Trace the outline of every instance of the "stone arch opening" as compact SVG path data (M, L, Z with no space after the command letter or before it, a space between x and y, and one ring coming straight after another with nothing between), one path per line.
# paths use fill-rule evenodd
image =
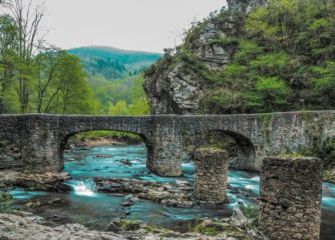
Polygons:
M255 148L252 142L246 137L241 134L232 131L216 130L209 130L204 132L203 132L192 135L184 136L183 147L183 151L186 156L193 158L193 153L197 148L206 147L216 147L224 149L227 151L229 160L229 167L233 169L246 170L255 170Z
M87 133L98 132L111 133L111 135L115 135L116 137L115 133L124 134L127 136L131 135L137 137L136 142L137 140L137 144L142 144L144 145L146 149L146 153L147 161L152 157L154 149L154 147L150 142L148 138L145 135L134 132L109 129L99 129L95 130L86 130L74 132L69 133L62 137L60 141L59 152L59 159L60 167L59 165L60 170L64 170L64 151L70 146L68 145L70 140L77 135ZM104 143L100 146L106 146L111 145L113 144ZM131 143L124 142L125 146L126 145ZM99 144L95 146L99 147ZM116 138L115 136L114 139Z

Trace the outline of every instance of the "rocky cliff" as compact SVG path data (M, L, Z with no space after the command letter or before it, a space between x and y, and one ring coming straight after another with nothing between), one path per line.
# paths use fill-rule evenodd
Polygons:
M220 11L213 13L206 19L202 22L196 24L186 33L186 37L184 43L175 49L166 49L163 57L146 71L144 88L149 98L150 109L152 114L185 114L211 112L202 105L203 99L208 89L213 88L212 79L216 74L224 71L226 65L230 62L236 48L236 42L231 39L241 35L241 29L244 23L245 15L257 5L264 4L265 0L227 0L228 8L224 8Z

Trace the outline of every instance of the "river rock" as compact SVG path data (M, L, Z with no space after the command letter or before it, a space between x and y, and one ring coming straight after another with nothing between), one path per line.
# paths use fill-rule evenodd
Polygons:
M62 240L66 239L73 240L125 240L126 238L118 235L112 232L104 232L92 231L88 230L85 226L78 224L69 224L56 227L55 228L47 226L42 225L38 223L30 217L24 217L16 215L10 214L0 214L0 239L13 240L23 239L28 240Z
M88 230L85 226L78 224L70 224L53 227L42 225L43 219L29 213L16 211L16 214L0 214L0 239L13 240L21 239L30 240L61 240L65 239L74 240L103 240L123 240L127 239L140 240L159 240L157 239L172 240L178 239L185 240L193 240L197 239L206 240L261 240L265 239L260 236L256 230L250 229L249 230L238 227L230 218L218 219L213 220L209 219L204 219L198 220L196 226L185 233L179 232L157 227L138 221L134 221L119 219L115 219L106 227L105 231L98 231Z
M96 190L101 192L117 194L131 194L135 197L122 203L123 206L130 206L138 200L135 198L143 199L155 202L163 205L175 207L186 207L188 208L193 206L193 202L191 197L191 193L192 187L187 181L179 181L175 183L164 183L164 184L138 180L132 179L104 178L96 177L94 180L96 184Z
M71 187L63 183L71 177L65 172L60 173L52 172L48 172L44 174L25 174L21 172L15 171L0 171L0 188L16 187L20 187L25 188L32 190L44 191L61 192L66 192L71 191Z
M173 240L177 239L182 240L229 240L253 240L255 239L260 240L264 239L255 231L252 232L256 235L252 236L248 231L238 227L234 225L231 219L227 218L227 219L216 220L204 219L199 220L196 226L192 229L187 232L183 233L162 228L156 227L152 225L147 224L140 221L133 221L117 219L113 220L107 227L106 230L112 231L124 236L128 239L141 240L156 240L160 239L169 240Z

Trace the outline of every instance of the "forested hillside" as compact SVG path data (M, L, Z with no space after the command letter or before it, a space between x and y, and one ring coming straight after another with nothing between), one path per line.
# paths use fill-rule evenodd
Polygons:
M175 49L167 50L164 57L146 72L146 91L149 96L150 105L152 113L245 113L321 109L335 109L335 6L333 0L256 0L242 1L230 0L228 8L224 8L220 11L214 13L202 22L195 24L186 34L184 43Z
M160 58L161 55L157 53L153 53L136 51L121 50L116 48L108 47L93 46L91 47L84 47L73 49L68 50L68 52L77 56L80 58L86 71L93 76L100 76L104 77L108 80L116 79L131 75L135 75L137 74Z
M0 1L0 114L7 113L45 113L76 114L112 114L116 115L143 114L148 113L147 99L143 90L143 69L159 58L161 54L121 50L115 48L101 47L86 47L64 51L47 43L44 38L45 33L41 29L40 23L44 16L44 5L33 5L21 0Z
M80 58L83 68L87 75L88 83L92 90L96 100L99 102L100 106L96 113L102 114L123 115L140 115L148 113L148 108L147 99L143 89L143 70L160 58L161 54L155 53L123 50L110 47L96 47L85 47L67 50L67 52L75 55Z

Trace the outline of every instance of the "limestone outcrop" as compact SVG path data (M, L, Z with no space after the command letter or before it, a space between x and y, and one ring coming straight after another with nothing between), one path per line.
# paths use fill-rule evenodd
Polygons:
M235 37L239 36L241 27L243 26L243 15L247 14L254 7L264 4L265 0L245 0L241 1L235 0L228 0L228 10L223 8L217 16L213 14L207 19L200 23L194 25L187 35L184 44L176 48L175 52L171 49L167 49L164 55L159 61L146 71L145 78L144 88L148 96L150 108L152 114L188 114L201 113L207 110L202 107L202 100L210 86L209 80L210 76L206 76L206 70L223 72L226 66L231 60L236 48L235 42L230 42L231 37Z

